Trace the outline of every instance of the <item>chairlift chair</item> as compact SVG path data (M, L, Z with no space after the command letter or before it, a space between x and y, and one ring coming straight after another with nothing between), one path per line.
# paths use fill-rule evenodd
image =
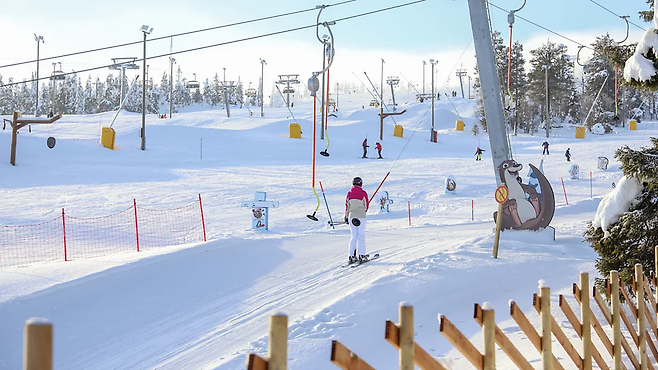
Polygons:
M187 82L186 84L186 88L191 89L198 89L200 85L196 79L196 75L197 74L193 73L194 77L194 79Z

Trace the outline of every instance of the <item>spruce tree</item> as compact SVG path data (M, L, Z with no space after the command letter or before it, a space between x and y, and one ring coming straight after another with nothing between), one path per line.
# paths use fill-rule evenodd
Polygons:
M634 205L628 210L620 215L619 220L608 227L609 234L606 238L603 231L600 227L595 229L590 221L588 228L584 234L586 240L599 255L595 265L602 276L607 276L611 270L618 270L624 281L629 282L634 274L634 265L638 263L642 264L646 275L654 268L654 250L658 243L658 138L651 138L652 146L635 150L625 146L615 151L615 156L621 163L621 169L626 177L635 177L643 188Z
M531 66L528 76L528 96L531 107L531 113L537 117L546 117L546 73L548 78L549 96L549 118L556 117L563 122L571 111L570 106L573 102L572 96L575 92L575 82L573 76L573 64L567 53L567 47L562 44L556 44L549 41L540 47L531 51L532 57L530 61ZM548 67L548 73L545 72Z

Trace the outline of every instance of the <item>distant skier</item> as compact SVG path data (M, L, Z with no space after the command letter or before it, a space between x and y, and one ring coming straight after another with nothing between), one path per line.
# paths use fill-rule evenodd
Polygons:
M475 153L476 157L476 161L481 161L481 157L483 153L485 150L482 149L478 146Z
M570 148L567 148L566 153L565 151L565 156L568 162L570 162L571 155L570 152Z
M378 159L383 159L382 154L381 156L382 147L380 143L378 141L376 144L376 149L378 152Z
M542 155L549 155L549 143L546 141L545 140L542 144L543 148L543 152Z
M369 259L366 254L365 232L366 218L366 214L369 205L368 194L362 188L363 182L360 177L355 177L352 182L352 188L347 194L346 201L345 218L345 222L349 224L351 232L348 263L363 262ZM357 243L359 255L356 255L357 247Z
M367 149L369 146L367 144L367 138L362 142L363 152L363 157L361 158L367 158Z

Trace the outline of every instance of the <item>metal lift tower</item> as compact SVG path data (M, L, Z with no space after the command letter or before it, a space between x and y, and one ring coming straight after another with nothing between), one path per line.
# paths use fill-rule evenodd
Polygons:
M276 84L284 84L287 86L283 89L283 93L286 94L286 102L288 109L290 106L290 93L294 94L295 90L290 86L293 85L300 84L300 81L298 79L299 74L289 74L285 75L279 75L279 81L276 82Z
M395 76L390 76L392 77L387 77L386 83L391 87L393 106L393 110L395 111L397 105L395 101L394 90L394 86L398 86L400 81L399 77Z
M109 66L109 69L114 70L121 70L121 79L120 98L119 107L123 106L123 101L125 97L125 89L124 85L125 75L125 69L139 69L140 67L135 64L136 57L125 57L121 58L111 58L114 64L111 66Z

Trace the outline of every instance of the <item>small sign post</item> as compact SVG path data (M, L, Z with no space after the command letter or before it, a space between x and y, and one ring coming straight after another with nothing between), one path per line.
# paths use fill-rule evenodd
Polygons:
M509 191L504 182L502 185L497 188L495 192L495 199L499 204L498 211L496 219L496 228L494 242L493 257L497 259L500 234L500 231L502 219L503 203L508 200Z
M241 204L242 207L252 208L252 229L260 229L269 230L268 221L269 212L269 208L275 208L279 206L279 201L266 201L266 192L256 192L255 196L253 201L243 201Z

